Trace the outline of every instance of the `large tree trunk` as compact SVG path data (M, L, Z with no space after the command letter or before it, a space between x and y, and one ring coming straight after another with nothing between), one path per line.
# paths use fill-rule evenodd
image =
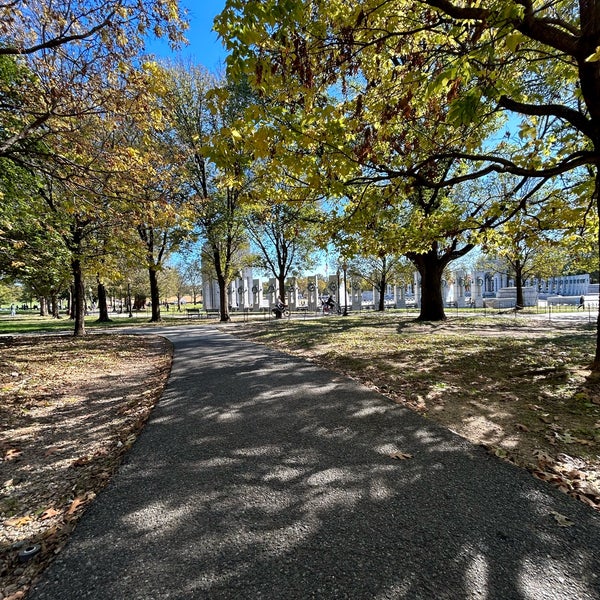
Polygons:
M377 311L382 312L386 311L385 310L385 294L383 290L385 290L385 286L380 285L379 290L379 294Z
M104 285L98 279L97 284L98 303L99 311L99 315L98 322L110 322L111 320L109 316L108 310L106 289Z
M152 313L150 322L158 322L161 320L160 305L160 295L157 274L155 268L151 267L149 269L150 295L151 299L151 307Z
M80 258L73 258L71 262L71 266L73 277L73 312L75 325L74 328L74 337L85 336L85 286Z
M442 277L444 269L448 261L437 256L437 249L433 249L428 252L423 254L410 254L409 257L417 269L421 277L421 299L420 314L417 320L422 321L441 321L446 319L444 308L442 289Z
M230 322L227 288L227 283L221 261L221 254L219 248L215 245L212 246L213 256L213 260L215 268L219 291L220 322Z

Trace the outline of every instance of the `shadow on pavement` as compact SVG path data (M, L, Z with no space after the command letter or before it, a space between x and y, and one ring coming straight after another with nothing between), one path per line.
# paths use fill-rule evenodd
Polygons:
M600 599L600 519L593 511L421 417L350 381L310 364L208 329L171 333L176 356L169 386L122 470L84 518L71 541L30 597L34 599L264 598L441 599ZM400 459L390 457L396 453L411 455Z

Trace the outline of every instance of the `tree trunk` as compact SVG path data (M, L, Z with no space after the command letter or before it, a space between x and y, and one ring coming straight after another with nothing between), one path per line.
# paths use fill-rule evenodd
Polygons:
M286 295L285 282L285 274L281 270L277 277L278 284L279 290L279 299L281 303L285 304ZM280 311L275 311L274 315L276 319L280 319L283 317L283 313Z
M228 322L231 320L229 314L228 300L227 293L227 283L224 277L220 273L218 277L218 282L220 301L220 322Z
M108 310L106 288L98 279L97 286L98 301L99 315L98 322L110 322L111 320L109 316Z
M152 313L150 322L158 322L161 320L160 305L160 295L157 274L155 268L151 267L149 269L150 295L151 301L151 307Z
M85 336L85 286L82 269L81 261L77 258L73 258L71 264L73 279L73 311L75 324L74 331L74 337Z
M412 254L408 257L415 265L421 277L421 299L420 314L417 320L422 321L441 321L446 319L444 308L442 289L442 277L447 261L438 257L436 248L424 254Z
M230 322L227 289L227 283L221 261L221 254L218 246L212 245L213 257L219 291L220 322Z
M39 300L40 305L39 308L39 315L43 317L43 316L47 316L46 305L46 298L40 295Z
M385 256L382 260L382 268L381 275L379 283L379 291L378 312L384 312L385 308L385 292L387 284L386 272L387 266L387 262Z
M60 313L59 309L58 296L56 292L53 292L51 298L51 307L52 317L56 319L60 319Z
M385 295L383 291L386 287L380 287L379 292L378 306L377 309L380 313L385 311Z
M591 367L593 372L596 376L600 376L600 292L599 290L598 301L599 311L598 309L596 336L596 348L595 357ZM596 210L597 214L600 214L600 167L596 168L595 190L594 192L596 204ZM600 270L600 227L597 234L598 262L597 264Z
M523 283L522 275L523 273L523 266L520 260L518 259L514 263L515 273L516 297L516 308L524 308Z

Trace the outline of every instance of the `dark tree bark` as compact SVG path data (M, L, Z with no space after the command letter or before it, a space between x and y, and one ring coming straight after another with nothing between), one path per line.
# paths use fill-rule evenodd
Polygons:
M446 247L440 252L438 242L434 242L430 250L425 253L407 253L406 257L415 265L421 277L421 301L420 314L417 320L422 321L441 321L446 319L442 289L442 279L444 270L449 263L467 254L475 246L468 244L457 250L458 241L454 240L450 245Z
M50 302L50 306L52 315L52 317L56 319L60 319L60 314L59 307L58 296L56 292L53 292L51 296Z
M277 278L279 290L279 299L284 305L286 302L286 292L285 285L286 275L284 269L280 264L280 269ZM284 316L281 311L275 311L274 315L276 319L280 319Z
M220 315L220 322L229 322L230 320L227 291L227 282L221 264L221 254L219 248L213 245L213 257L219 291Z
M379 283L379 293L378 312L384 312L385 308L385 292L387 284L387 260L385 256L382 259L382 264L381 277Z
M158 322L161 320L160 305L160 295L157 274L156 267L155 269L152 265L149 269L150 297L151 297L151 307L152 313L151 318L151 322Z
M514 308L524 307L523 282L523 266L520 260L518 259L514 263L515 273L516 297L516 307Z
M435 253L430 252L419 256L422 257L415 264L421 277L421 300L420 313L418 319L420 321L441 321L446 319L442 291L442 275L447 262L439 259Z
M85 336L85 286L81 262L75 255L71 262L71 266L73 278L73 289L74 329L74 337Z
M97 285L98 304L99 310L99 315L98 322L111 322L108 311L107 296L105 287L98 278Z

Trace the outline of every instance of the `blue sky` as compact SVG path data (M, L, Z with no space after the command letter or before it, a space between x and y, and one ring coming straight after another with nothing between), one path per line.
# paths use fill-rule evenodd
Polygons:
M219 70L223 65L226 55L223 47L212 27L214 17L223 10L226 0L181 0L180 5L188 10L188 15L190 26L185 35L189 41L189 45L181 49L178 53L174 53L164 41L151 41L148 46L148 51L162 57L175 59L179 57L186 59L190 59L195 63L201 64L213 72Z

